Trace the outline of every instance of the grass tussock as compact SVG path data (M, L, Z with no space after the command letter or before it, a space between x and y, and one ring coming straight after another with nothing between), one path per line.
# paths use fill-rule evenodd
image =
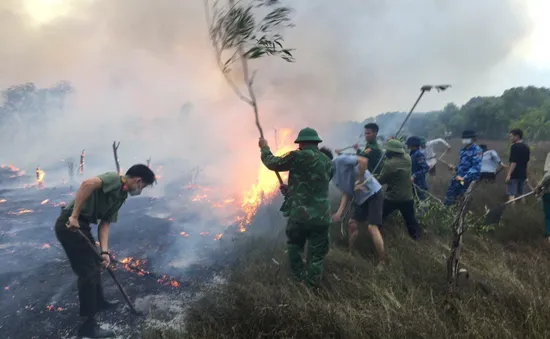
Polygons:
M482 184L476 192L470 223L473 227L464 239L461 265L469 270L469 279L462 277L458 294L450 308L444 305L446 286L446 261L450 248L450 212L434 204L421 220L426 233L422 240L415 242L409 238L399 216L395 215L384 224L383 233L390 263L382 272L375 269L374 249L366 233L358 240L361 254L353 256L346 251L346 240L341 237L339 223L331 228L332 248L326 259L322 289L315 292L291 280L287 261L283 226L237 240L236 252L240 260L225 272L226 282L205 290L201 298L191 305L180 333L148 333L147 338L459 338L550 338L550 298L546 290L550 284L550 247L542 237L543 222L540 204L534 199L508 209L500 227L481 226L481 214L487 204L489 208L503 201L504 177L501 173L500 182L492 185ZM432 190L438 196L443 196L450 176L440 166L437 178L430 178ZM536 159L531 169L542 167L544 156L535 154Z

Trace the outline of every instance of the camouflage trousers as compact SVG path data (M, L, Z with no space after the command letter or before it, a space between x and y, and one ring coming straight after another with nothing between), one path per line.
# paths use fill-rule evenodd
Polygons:
M295 278L301 281L305 281L310 287L318 286L321 280L323 271L323 265L324 259L329 250L329 225L315 225L297 222L288 220L286 231L287 239L287 249L291 271ZM302 256L306 242L307 240L307 250L309 259L305 268Z

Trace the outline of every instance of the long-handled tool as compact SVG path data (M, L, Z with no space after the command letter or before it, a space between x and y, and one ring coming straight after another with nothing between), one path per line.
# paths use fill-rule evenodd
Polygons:
M416 107L420 100L424 94L424 93L429 91L433 88L435 87L437 91L444 91L450 87L452 86L450 85L425 85L421 87L421 92L402 124L395 135L396 138L398 138L400 133Z
M146 315L146 313L137 310L133 304L111 268L107 267L106 269L109 274L112 278L123 296L130 309L132 313L137 315L142 316ZM76 229L76 231L82 238L86 240L86 242L97 258L101 260L101 255L97 252L96 247L89 239L80 229Z
M501 219L506 206L513 202L535 194L535 190L530 192L522 195L518 197L508 201L504 203L499 206L492 209L487 213L484 223L487 225L497 224L499 223Z

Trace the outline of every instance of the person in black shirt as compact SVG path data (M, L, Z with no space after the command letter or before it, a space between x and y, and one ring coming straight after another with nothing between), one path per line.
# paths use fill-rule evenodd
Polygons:
M525 185L527 178L527 166L530 159L530 148L522 141L523 133L520 129L514 129L509 132L509 137L512 144L510 149L509 168L506 180L507 187L506 190L510 200L523 194Z

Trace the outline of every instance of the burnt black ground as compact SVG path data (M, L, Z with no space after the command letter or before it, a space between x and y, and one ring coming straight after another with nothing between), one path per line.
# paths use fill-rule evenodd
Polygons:
M9 173L3 170L0 174L0 199L7 199L0 206L0 283L2 290L0 296L0 331L2 339L51 338L70 338L75 336L78 320L78 302L75 278L63 251L54 234L53 226L61 208L55 204L71 201L71 188L43 188L11 189L1 188L12 181L6 177ZM197 287L212 278L214 273L228 263L229 257L208 255L220 246L220 241L216 241L210 236L201 236L198 231L185 229L190 237L183 237L179 233L182 223L192 224L193 213L183 213L179 216L152 217L151 215L166 213L164 200L144 197L129 198L119 213L119 222L111 226L110 247L118 259L128 256L148 260L147 269L173 276L183 284L176 288L160 283L155 279L141 276L123 269L117 269L116 273L132 300L152 295L163 295L169 300L182 300L193 293ZM121 333L120 338L138 338L144 323L153 320L168 321L171 315L158 313L143 317L130 315L120 293L105 271L102 276L107 298L122 301L118 309L101 315L102 322ZM184 267L170 264L175 256L185 256L186 252L202 259ZM18 215L9 214L27 208L34 212ZM227 244L231 241L224 238L221 242ZM49 199L48 203L40 205L45 199ZM53 306L54 310L48 310L47 306Z

